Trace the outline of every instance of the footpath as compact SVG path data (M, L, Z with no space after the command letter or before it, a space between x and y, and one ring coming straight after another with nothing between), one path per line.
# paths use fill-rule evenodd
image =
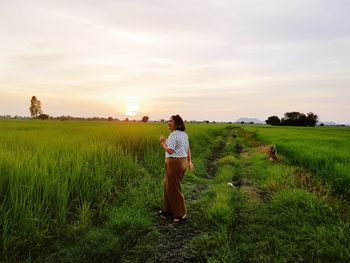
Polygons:
M210 184L211 179L215 176L216 170L216 165L215 163L220 156L225 146L225 141L218 144L207 160L206 169L207 178L200 179L189 182L185 182L184 188L187 188L185 198L186 205L188 212L186 221L176 224L172 223L172 218L167 219L157 218L156 223L160 233L157 255L151 262L201 262L201 259L197 258L188 249L189 245L194 238L200 235L201 231L196 227L195 220L196 216L195 215L196 211L193 205L199 200Z

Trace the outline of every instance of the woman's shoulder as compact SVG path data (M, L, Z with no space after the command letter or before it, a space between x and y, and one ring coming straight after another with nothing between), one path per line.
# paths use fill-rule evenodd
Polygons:
M188 138L188 134L187 136L186 132L182 131L176 130L176 136L180 137L181 138Z

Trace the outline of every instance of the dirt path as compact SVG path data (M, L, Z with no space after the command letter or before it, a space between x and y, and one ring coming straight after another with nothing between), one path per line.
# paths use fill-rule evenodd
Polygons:
M192 203L200 197L202 192L207 189L207 184L197 184L186 198L186 205L188 209L188 219L181 223L174 225L171 218L166 220L158 217L156 221L157 226L161 234L159 241L157 257L153 262L201 262L193 255L187 253L186 248L192 239L200 233L200 231L194 227L191 221L192 215L192 208L191 210ZM206 168L209 178L211 178L215 175L216 169L215 162L219 157L225 145L224 141L213 151L206 164Z

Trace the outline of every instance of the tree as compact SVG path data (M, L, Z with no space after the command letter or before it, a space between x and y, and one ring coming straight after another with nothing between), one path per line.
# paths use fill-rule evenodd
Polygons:
M297 121L297 125L300 126L308 126L308 122L307 117L305 114L301 114Z
M113 121L113 117L108 117L108 121L111 121L109 122Z
M43 120L49 119L49 115L47 114L41 114L36 118Z
M284 114L284 118L281 119L281 125L294 126L315 126L318 120L318 116L315 114L311 112L309 112L306 116L304 113L296 112L288 112Z
M265 121L267 124L274 125L280 125L280 121L281 122L278 116L271 116Z
M318 115L315 114L311 112L309 112L308 114L307 112L306 122L308 126L310 126L314 127L318 121Z
M31 99L31 104L30 109L29 107L30 113L32 118L36 118L38 115L42 114L41 105L41 103L34 95Z
M142 118L142 122L145 123L147 123L149 121L149 117L147 116L143 116Z
M298 124L298 120L302 114L303 113L297 112L286 112L281 120L281 125L293 126L297 126Z

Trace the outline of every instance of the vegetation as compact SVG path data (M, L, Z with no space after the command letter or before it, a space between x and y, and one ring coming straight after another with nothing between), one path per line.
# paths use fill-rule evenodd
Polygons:
M265 124L276 125L280 125L281 123L281 121L278 116L270 116L265 122L267 123Z
M40 114L37 118L42 120L46 120L49 119L49 115L45 114Z
M276 116L271 116L265 121L267 124L274 125L295 126L311 126L311 127L315 126L318 120L318 116L310 111L306 116L304 113L296 112L286 112L281 120Z
M129 249L143 243L138 239L141 234L146 239L156 235L157 231L151 227L152 211L157 211L161 205L164 153L158 143L160 133L166 134L168 130L165 124L152 124L97 122L17 121L1 121L0 130L0 192L1 258L11 261L30 256L35 258L40 254L43 261L61 261L65 256L83 260L84 253L93 259L99 258L104 252L106 257L117 258L126 253L125 247ZM205 156L210 151L207 141L215 141L214 137L221 133L223 126L219 125L213 126L194 124L187 128L191 139L192 150L199 174L204 170ZM107 241L91 250L104 237ZM51 252L49 257L42 253L43 249ZM203 146L209 148L203 151Z
M350 166L349 162L350 158L350 130L347 128L324 127L310 128L284 127L272 127L266 126L264 127L247 127L246 130L254 132L256 138L269 144L276 144L278 152L283 154L289 161L298 166L304 167L310 170L313 176L318 178L324 183L325 187L330 193L335 194L350 201L350 176L349 178Z
M347 204L330 196L316 180L312 180L312 173L292 165L282 155L277 163L270 162L267 157L268 146L260 146L254 137L240 129L235 129L232 138L228 137L224 151L217 163L218 171L212 183L202 199L198 201L196 209L197 215L195 222L197 228L201 229L201 234L194 238L187 249L203 262L348 262L350 258L350 229L348 209ZM258 133L260 139L274 131L270 128L265 130L261 128L265 133ZM280 129L288 139L291 130L285 127Z
M36 118L38 115L42 114L41 103L36 97L37 96L33 96L31 99L31 105L29 109L30 110L30 114L32 118Z
M143 116L142 118L142 122L147 123L149 121L149 117L147 116Z
M164 175L164 153L159 145L159 134L168 132L165 124L112 122L105 122L0 120L0 202L1 261L56 262L156 262L163 245L155 219L162 197L162 179ZM347 262L350 258L350 209L346 201L349 197L348 167L350 134L348 128L314 128L257 126L245 125L241 127L230 125L187 124L195 171L186 175L183 187L186 199L193 198L190 208L191 215L187 227L194 228L183 253L196 262ZM278 162L269 162L267 153L268 147L260 142L277 145L278 153Z

